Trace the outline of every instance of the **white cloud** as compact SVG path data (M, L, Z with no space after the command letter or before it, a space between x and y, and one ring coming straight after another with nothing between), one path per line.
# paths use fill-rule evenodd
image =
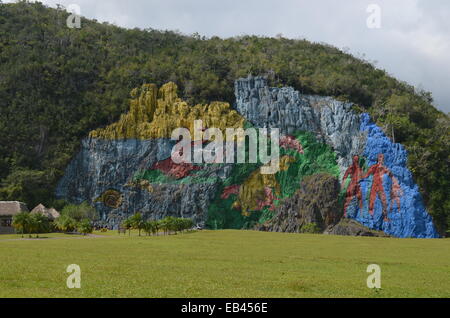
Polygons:
M365 53L367 59L378 61L378 67L383 68L398 78L416 86L420 86L432 92L437 106L446 112L450 112L450 91L447 87L450 81L450 2L446 0L345 0L319 0L315 1L297 0L229 0L225 1L213 0L96 0L43 0L43 2L54 7L58 2L65 6L76 2L81 8L82 15L126 27L133 27L178 30L187 34L198 33L208 36L216 35L224 37L246 34L274 36L280 33L287 37L294 38L302 37L316 42L326 42L340 48L349 47L352 53ZM366 11L367 6L372 3L380 5L382 11L381 29L367 29L366 20L369 15Z

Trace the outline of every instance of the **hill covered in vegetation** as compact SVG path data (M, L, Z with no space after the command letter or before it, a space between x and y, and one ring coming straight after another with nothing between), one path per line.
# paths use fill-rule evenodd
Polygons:
M376 69L370 62L358 59L334 47L301 40L247 36L223 39L217 37L205 38L198 35L188 36L169 31L126 29L82 18L82 29L71 29L66 26L67 12L62 9L51 9L39 3L20 2L16 4L0 4L0 200L21 200L33 206L41 202L48 206L64 204L55 200L54 194L56 184L73 155L77 152L81 139L94 129L114 123L128 108L129 91L146 83L154 83L159 86L169 81L176 83L182 98L192 105L217 101L235 103L234 80L249 75L265 75L272 86L291 86L302 93L332 96L338 99L352 102L354 110L368 113L390 138L405 146L409 154L408 166L419 186L427 207L440 233L446 233L450 222L449 164L450 148L449 117L435 109L430 93L415 90L412 86L394 79L385 71Z

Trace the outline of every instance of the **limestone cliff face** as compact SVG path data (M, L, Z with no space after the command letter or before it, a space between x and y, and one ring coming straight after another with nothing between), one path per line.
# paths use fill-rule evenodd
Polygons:
M276 232L288 232L293 233L312 232L320 233L330 226L334 225L341 219L342 215L339 206L339 192L340 190L338 180L334 177L327 174L319 173L314 175L306 177L303 181L298 191L291 197L286 199L277 207L273 218L258 227L262 230Z
M143 139L170 138L173 131L177 128L188 128L194 137L194 120L202 120L205 127L211 127L218 128L224 131L225 128L242 128L246 120L234 110L232 110L229 104L224 102L213 102L208 105L200 105L190 106L177 96L177 86L171 82L164 85L159 90L154 84L144 84L139 89L135 89L131 92L130 111L120 117L119 121L106 127L95 130L90 133L90 138L111 139Z
M391 142L366 114L359 115L352 111L351 104L324 97L304 95L289 87L279 88L269 87L265 79L258 76L236 80L235 86L236 104L233 110L228 103L214 102L208 105L189 106L177 96L175 84L169 83L160 88L148 83L133 91L129 112L112 125L93 131L82 143L82 149L68 167L57 188L57 196L76 202L89 201L101 212L103 225L116 228L124 218L139 211L149 218L161 218L169 215L192 218L197 224L211 228L264 228L279 231L301 231L305 225L315 223L322 231L326 226L340 223L339 233L353 233L342 228L349 222L338 222L342 214L373 230L381 230L390 235L400 237L438 237L431 218L427 213L418 190L407 167L407 154L401 145ZM260 175L261 164L174 164L170 158L174 143L169 139L174 128L184 127L190 129L193 135L193 122L198 119L204 120L204 128L240 128L247 124L257 127L280 128L282 136L280 143L281 169L273 176ZM323 174L329 176L327 186L317 188L311 180L322 179ZM315 199L319 193L325 202ZM336 178L343 185L336 188Z
M292 134L298 131L308 131L314 133L318 139L324 141L334 149L338 157L337 161L341 170L341 176L352 160L352 155L362 153L365 142L365 134L360 131L360 119L358 115L351 111L351 104L338 101L330 97L324 97L301 94L290 87L276 88L268 86L266 80L261 77L248 77L250 78L237 80L235 86L236 103L238 112L257 127L268 127L279 128L283 134Z
M180 217L193 218L199 225L203 224L207 216L208 203L214 197L216 190L216 184L210 183L192 184L188 186L177 184L149 184L133 182L136 172L157 162L169 158L174 143L167 139L143 140L136 139L116 140L86 138L82 143L82 150L72 161L57 188L57 197L67 198L74 202L80 203L86 201L93 203L102 216L102 225L114 228L125 218L132 213L140 211L147 217L160 218L171 215ZM222 171L210 171L219 175Z
M190 129L193 137L194 120L203 120L205 127L226 128L230 127L239 128L243 127L245 119L232 109L228 103L214 102L209 105L190 106L177 97L177 86L173 83L169 83L158 89L155 85L147 84L131 92L130 111L120 117L119 121L109 126L92 131L82 143L82 150L72 161L58 185L56 193L58 197L65 198L78 203L87 201L95 205L102 215L102 225L115 228L125 218L131 214L139 211L146 217L159 219L169 215L194 219L197 224L203 225L206 219L209 203L214 197L217 191L217 184L214 180L225 176L228 171L226 165L202 169L202 174L209 176L208 182L195 182L188 185L181 183L155 182L151 184L146 180L139 177L139 173L157 167L159 163L169 160L175 143L169 139L174 128L182 127Z
M277 127L287 134L300 130L310 131L333 148L336 154L341 178L349 171L354 156L358 156L362 163L362 175L353 178L348 186L344 187L345 195L344 201L348 201L344 209L348 217L356 220L371 229L381 230L390 235L400 237L418 237L427 238L438 237L435 227L423 204L422 198L407 166L407 153L401 145L393 143L385 135L380 128L371 122L367 114L358 115L352 111L350 104L337 101L329 97L323 97L303 95L291 88L270 88L263 78L256 77L236 81L235 86L238 110L249 121L258 127ZM379 155L384 155L384 162L378 168L377 163Z
M362 208L355 202L349 206L347 215L369 228L383 231L393 236L400 237L409 237L428 238L439 237L433 223L431 217L426 211L421 194L413 179L412 174L407 167L408 153L401 144L393 143L383 132L379 127L372 122L367 114L362 114L360 130L368 135L362 156L367 162L367 167L374 167L379 159L379 155L383 153L383 166L386 171L381 177L379 191L375 200L371 200L377 190L376 178L379 171L369 168L366 174L367 177L360 180L361 190L365 197ZM383 207L386 211L388 220L383 218ZM370 213L370 205L373 201L373 214Z

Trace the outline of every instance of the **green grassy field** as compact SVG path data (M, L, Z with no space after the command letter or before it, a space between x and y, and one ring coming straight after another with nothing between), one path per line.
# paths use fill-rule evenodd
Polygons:
M68 236L56 235L60 239L23 240L0 239L0 297L450 297L450 239L431 240L354 237L224 230L220 231L202 231L189 234L153 237L120 236L115 232L109 232L103 237L61 239ZM366 285L368 264L377 264L381 266L381 290L368 289ZM81 268L81 289L67 289L66 284L68 264L78 264Z
M74 234L54 233L47 233L45 234L40 234L36 239L36 234L32 234L30 239L29 234L25 234L23 237L25 239L29 239L34 240L38 239L59 238L68 238L66 239L77 237L84 237L81 235ZM22 239L22 234L3 234L5 235L0 235L0 241L5 240L13 240Z

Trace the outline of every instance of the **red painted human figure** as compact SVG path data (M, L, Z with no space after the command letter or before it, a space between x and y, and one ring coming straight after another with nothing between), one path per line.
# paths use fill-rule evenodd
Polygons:
M354 155L352 165L347 169L345 173L343 178L342 187L344 187L344 184L349 175L351 175L351 181L347 189L346 200L344 206L344 218L347 214L347 207L351 202L354 196L356 196L359 202L360 210L363 206L362 194L361 189L359 182L361 178L363 172L359 165L359 157Z
M394 184L396 184L396 180L390 170L383 165L384 161L384 155L379 153L378 157L378 161L375 165L371 166L367 172L363 177L363 179L367 178L371 175L373 175L373 179L372 186L370 193L369 208L369 212L372 216L374 212L374 207L377 193L382 203L382 211L385 221L388 221L386 196L383 185L383 176L386 174L391 178ZM393 189L393 192L397 192L397 189Z
M398 211L400 211L400 198L403 194L403 192L397 179L394 176L393 181L391 193L391 204L390 209L392 210L394 206L394 204L397 204Z

